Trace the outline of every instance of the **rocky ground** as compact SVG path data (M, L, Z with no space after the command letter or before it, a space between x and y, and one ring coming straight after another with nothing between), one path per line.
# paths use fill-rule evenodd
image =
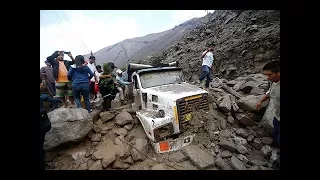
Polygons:
M258 99L270 87L263 74L251 74L251 75L230 80L216 78L210 83L209 94L209 112L193 112L193 117L185 127L191 133L195 134L194 142L178 151L164 154L156 154L135 114L136 109L134 103L130 102L123 106L117 101L113 102L113 111L102 112L98 101L94 106L94 111L89 115L86 110L75 108L60 108L48 113L53 128L47 133L45 142L47 170L111 170L115 169L130 170L198 170L202 169L209 170L275 170L280 168L280 150L273 145L273 141L270 131L273 126L270 122L273 110L265 103L260 111L256 110L255 105Z

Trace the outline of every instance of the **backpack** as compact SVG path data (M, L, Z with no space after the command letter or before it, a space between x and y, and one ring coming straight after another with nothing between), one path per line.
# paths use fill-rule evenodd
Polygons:
M98 84L100 92L103 95L101 96L105 96L111 94L112 100L115 96L117 92L118 94L118 91L114 84L114 82L113 78L103 78L99 80Z

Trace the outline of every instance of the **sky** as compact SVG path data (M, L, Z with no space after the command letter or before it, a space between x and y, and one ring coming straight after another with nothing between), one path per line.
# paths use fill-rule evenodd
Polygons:
M71 51L74 58L77 55L83 55L88 54L92 50L93 53L103 48L120 42L126 39L144 36L152 33L156 33L171 29L184 22L195 17L203 17L208 13L204 10L120 10L49 10L40 10L40 67L44 66L44 60L56 50ZM65 56L65 59L70 60L69 56ZM212 13L215 10L207 10Z

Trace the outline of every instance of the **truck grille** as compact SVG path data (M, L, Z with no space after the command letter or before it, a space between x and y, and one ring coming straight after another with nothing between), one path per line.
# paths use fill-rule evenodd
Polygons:
M178 119L181 124L187 122L186 118L185 120L185 115L193 111L203 110L208 111L209 109L207 97L207 94L199 94L201 95L197 95L189 97L182 98L177 100Z

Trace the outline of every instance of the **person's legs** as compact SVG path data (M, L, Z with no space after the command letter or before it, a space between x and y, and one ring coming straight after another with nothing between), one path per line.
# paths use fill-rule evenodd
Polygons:
M62 82L56 82L56 96L64 105L65 106L66 106L65 91L65 89L66 83Z
M277 145L280 146L280 121L278 121L274 116L273 123L273 127L274 125L273 130L273 138Z
M51 102L54 108L58 108L58 106L59 100L57 98L53 98L47 94L41 94L40 97L40 108L43 109L43 101L46 101Z
M206 77L208 76L209 70L208 66L204 65L202 67L202 73L199 79L200 82Z
M72 82L67 82L66 85L67 86L66 89L67 100L71 101L70 102L70 106L69 106L70 108L72 104L73 106L75 104L73 94L72 86Z
M81 91L81 92L83 96L86 107L86 108L90 114L91 111L90 102L90 88L88 84L86 83L82 83L81 85L80 83Z
M117 86L117 88L119 92L119 97L122 102L124 99L123 89L119 86L118 88Z
M81 105L81 101L80 97L81 99L80 92L81 94L80 87L79 85L75 86L73 88L73 95L77 108L81 108L82 107Z
M207 75L207 77L205 87L208 88L209 86L209 84L212 80L212 70L207 66L209 71Z

